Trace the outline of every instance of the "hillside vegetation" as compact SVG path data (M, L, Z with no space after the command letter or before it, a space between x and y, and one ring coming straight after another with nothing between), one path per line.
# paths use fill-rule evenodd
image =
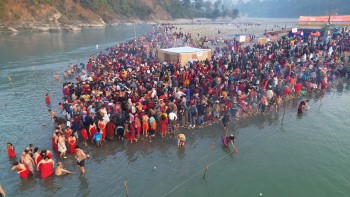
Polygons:
M91 25L101 25L114 23L127 22L166 20L178 18L189 18L200 17L215 18L223 16L227 16L235 18L238 16L238 10L231 7L225 7L220 0L215 2L200 0L0 0L0 24L4 27L14 25L18 27L26 26L30 28L36 25L47 25L58 28L63 26L88 24Z

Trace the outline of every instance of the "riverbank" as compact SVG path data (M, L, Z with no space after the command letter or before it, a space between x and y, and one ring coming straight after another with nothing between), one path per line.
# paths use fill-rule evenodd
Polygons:
M281 26L285 24L289 24L291 25L297 22L297 19L279 19L257 18L245 18L243 17L234 19L228 18L209 19L207 18L182 19L168 20L149 20L145 21L138 19L126 19L116 20L112 22L106 22L102 20L97 21L90 23L64 23L54 22L50 23L36 22L30 22L16 23L6 22L0 23L0 33L8 33L31 32L59 32L64 31L73 32L80 31L87 28L101 28L112 25L126 25L157 24L173 24L177 26L186 26L191 25L192 27L196 26L200 26L191 32L207 32L206 30L216 29L220 28L223 32L224 35L227 30L233 33L251 33L262 28L267 28L267 24L275 24ZM243 28L243 24L261 24L260 28L257 26L247 28ZM236 31L237 29L237 25L241 27L240 31ZM268 29L272 29L269 26ZM210 35L208 34L202 34L205 35Z

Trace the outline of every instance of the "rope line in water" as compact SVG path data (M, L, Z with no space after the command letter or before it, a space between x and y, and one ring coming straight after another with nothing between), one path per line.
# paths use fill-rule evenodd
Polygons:
M205 167L199 170L191 176L176 186L165 194L162 196L165 197L167 196L177 189L196 176L202 173L205 168ZM263 133L265 132L263 131L262 131L249 140L243 143L238 146L237 145L237 149L245 145L253 140L259 136ZM231 151L230 153L226 154L223 156L219 158L212 162L213 163L208 164L208 168L209 167L215 164L226 157L226 156L231 154L235 151Z
M168 196L170 194L186 183L192 179L196 176L202 173L205 168L205 167L199 170L191 176L182 182L177 185L172 189L162 196L164 197ZM238 146L237 147L237 148L241 148L242 147L256 138L264 133L264 129L263 131L254 136L254 137L243 143ZM223 159L227 156L235 152L233 151L229 152L231 153L226 154L223 156L219 158L212 162L213 163L208 164L208 167L212 166ZM310 107L314 104L310 105L309 111L311 108L314 112L318 112L313 108L312 108ZM274 123L275 123L279 122L282 118L278 118ZM292 121L292 119L287 119L287 123L288 122ZM324 115L323 113L322 115ZM286 123L285 121L284 123Z

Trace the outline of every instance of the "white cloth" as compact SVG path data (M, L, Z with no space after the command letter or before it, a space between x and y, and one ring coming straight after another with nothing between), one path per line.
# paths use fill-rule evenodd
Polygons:
M170 112L169 115L169 120L174 121L172 120L177 120L177 116L174 112Z
M58 143L58 151L62 153L62 152L66 152L67 150L66 146L63 142L63 145L60 144L62 143Z

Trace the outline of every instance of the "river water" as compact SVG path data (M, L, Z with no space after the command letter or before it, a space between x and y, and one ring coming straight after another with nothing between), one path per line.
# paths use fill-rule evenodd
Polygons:
M49 91L51 95L52 109L57 112L62 95L61 88L62 80L57 84L53 79L53 73L62 73L67 64L85 61L89 55L98 52L97 46L101 50L118 42L128 40L134 36L134 26L113 26L100 29L89 29L75 33L32 33L0 36L0 136L1 146L0 163L0 183L10 196L125 196L124 181L127 182L129 196L138 197L173 196L198 196L202 197L221 196L266 196L273 197L288 196L308 197L312 196L323 197L350 197L350 129L350 84L346 82L325 94L324 98L317 97L311 100L311 108L301 116L296 116L298 100L292 101L287 109L283 119L283 109L278 113L272 113L265 116L253 117L230 124L229 130L236 135L236 145L239 150L239 154L230 154L231 150L222 146L220 140L223 135L223 128L220 124L201 129L183 131L188 139L185 149L178 149L174 137L130 144L113 141L105 143L101 149L90 145L82 148L93 157L86 161L86 174L81 176L72 155L66 160L62 161L64 166L76 174L59 177L53 177L43 180L37 175L26 180L21 180L16 173L10 170L12 160L8 160L5 148L6 142L13 142L18 156L30 142L42 149L51 147L51 134L53 130L44 100L44 95ZM135 26L135 34L142 34L149 30L149 26ZM209 167L204 180L203 178L205 165ZM212 142L213 148L209 149Z

